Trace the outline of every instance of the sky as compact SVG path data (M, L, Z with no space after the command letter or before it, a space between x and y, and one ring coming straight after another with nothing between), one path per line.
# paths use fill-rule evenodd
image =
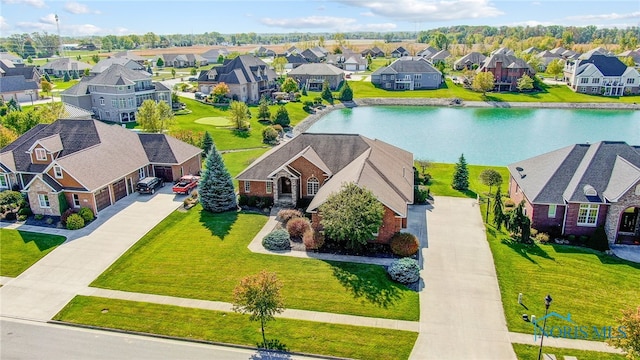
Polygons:
M50 0L0 0L0 38L16 33L48 32L57 33L55 16L58 16L61 36L70 36L143 34L153 32L159 35L216 32L226 34L255 32L261 33L377 31L417 31L456 25L524 26L547 25L615 27L622 28L640 25L640 0L514 0L500 1L478 0L281 0L277 1L213 0L188 1L174 0L104 0L82 1Z

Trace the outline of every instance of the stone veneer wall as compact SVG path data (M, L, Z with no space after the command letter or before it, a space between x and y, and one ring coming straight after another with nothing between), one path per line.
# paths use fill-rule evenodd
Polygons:
M629 207L640 207L640 182L639 182L620 198L618 202L610 204L608 213L605 222L605 229L609 242L613 244L616 238L622 213Z

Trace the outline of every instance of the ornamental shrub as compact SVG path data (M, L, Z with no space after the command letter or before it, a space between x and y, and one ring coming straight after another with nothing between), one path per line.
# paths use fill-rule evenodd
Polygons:
M587 241L586 246L595 250L601 251L603 252L609 250L609 244L607 236L604 227L600 226L596 228L594 233Z
M311 228L303 234L302 240L307 250L315 250L319 249L323 246L325 241L324 236L322 233Z
M279 229L270 233L263 238L262 244L266 249L271 250L285 250L290 248L290 240L289 233L284 229Z
M26 221L28 217L28 215L18 215L18 221Z
M22 208L18 211L18 215L23 215L28 217L28 216L32 215L32 212L30 208L28 208L24 207L26 208Z
M302 237L307 231L311 229L310 221L306 218L302 217L298 217L292 219L287 222L286 228L291 238L292 237Z
M303 217L303 215L300 211L293 209L283 209L278 212L277 217L285 224L290 220L294 218L298 218Z
M66 226L66 224L68 217L75 213L73 209L69 208L63 212L60 219L62 224Z
M411 258L406 257L395 261L388 267L387 271L393 280L405 284L409 284L415 282L419 280L419 266L417 261Z
M542 244L546 244L549 242L550 238L550 237L548 234L544 233L537 233L535 236L535 240L540 243Z
M42 214L37 214L35 215L34 216L35 220L40 220L44 219L44 215Z
M78 214L73 213L66 220L66 228L70 230L74 230L79 229L84 227L85 223L84 219Z
M78 214L80 216L83 218L84 222L89 222L94 220L95 218L95 216L93 212L90 208L84 207L83 207L79 209Z
M6 212L4 219L8 221L12 221L17 219L17 214L14 212L8 212L7 214Z
M413 234L407 233L398 232L391 238L390 245L392 252L396 255L402 257L406 257L414 255L418 251L419 247L419 243L417 238Z

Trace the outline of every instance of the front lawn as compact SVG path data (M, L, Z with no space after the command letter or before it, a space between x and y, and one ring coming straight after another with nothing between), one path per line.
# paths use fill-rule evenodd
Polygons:
M164 305L94 297L77 296L53 319L96 326L210 341L255 346L262 341L259 322L250 322L248 315ZM408 359L418 334L413 332L314 322L279 318L274 321L268 322L265 328L267 340L277 340L291 351L364 359Z
M0 255L0 276L16 277L28 268L65 241L65 237L61 236L44 234L8 229L0 229L1 248Z
M544 85L543 90L529 93L507 92L497 93L493 92L487 93L487 97L483 97L481 93L466 89L462 85L454 84L450 79L446 79L445 83L441 88L433 90L419 90L391 91L376 87L369 81L349 81L349 84L353 90L354 98L458 98L468 101L524 102L590 102L601 103L605 102L636 103L640 102L640 96L632 96L610 97L582 94L574 92L565 85Z
M483 195L488 192L489 187L484 185L479 178L481 172L486 169L494 169L502 175L503 182L501 188L502 193L505 194L508 190L509 173L507 167L472 165L468 165L470 186L468 191L464 192L452 189L451 185L455 168L455 164L437 163L432 163L425 171L431 175L431 179L427 186L429 187L432 195L442 196L465 197L476 198L477 194ZM421 173L422 169L416 165L417 171ZM495 193L495 186L491 193Z
M552 354L556 356L556 359L562 359L566 356L573 356L580 360L626 360L625 356L618 354L590 351L570 349L549 347L544 346L543 349L543 354ZM521 344L512 344L513 347L519 360L537 360L538 358L539 347L537 346Z
M284 283L283 293L286 307L300 309L365 316L409 320L417 320L419 316L418 293L389 280L384 268L380 266L296 258L252 253L246 247L268 219L262 215L242 212L238 213L211 214L203 211L197 206L186 213L176 212L170 215L139 241L113 265L95 280L92 286L126 291L148 293L190 298L231 302L233 289L243 277L257 273L264 269L275 272Z
M502 297L503 305L509 330L517 332L533 333L533 324L522 321L522 314L533 314L540 318L545 315L544 298L549 293L553 299L550 310L566 317L568 312L576 326L584 326L591 330L594 325L600 330L607 325L617 328L622 309L637 307L640 296L640 264L628 262L590 249L563 245L525 245L509 241L509 236L504 230L500 232L491 226L487 226L487 236L494 260ZM550 318L546 326L575 326L561 319ZM518 304L517 299L519 293L523 294L523 306Z

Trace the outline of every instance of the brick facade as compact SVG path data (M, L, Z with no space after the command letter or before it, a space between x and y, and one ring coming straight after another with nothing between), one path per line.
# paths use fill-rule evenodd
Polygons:
M315 177L319 182L320 186L322 186L327 177L322 170L312 163L305 158L301 157L292 162L289 167L291 167L300 173L300 190L299 197L311 197L314 196L307 193L307 181L313 177Z
M570 203L568 205L564 233L565 235L586 236L591 236L595 231L598 226L603 226L605 222L607 215L608 205L603 204L599 205L597 220L595 225L591 225L587 226L577 224L578 214L580 206L580 203Z
M557 236L561 235L564 218L565 206L561 205L556 205L555 217L549 217L549 211L550 205L544 204L534 204L531 213L527 212L531 221L531 227L541 232L543 232L553 236Z

